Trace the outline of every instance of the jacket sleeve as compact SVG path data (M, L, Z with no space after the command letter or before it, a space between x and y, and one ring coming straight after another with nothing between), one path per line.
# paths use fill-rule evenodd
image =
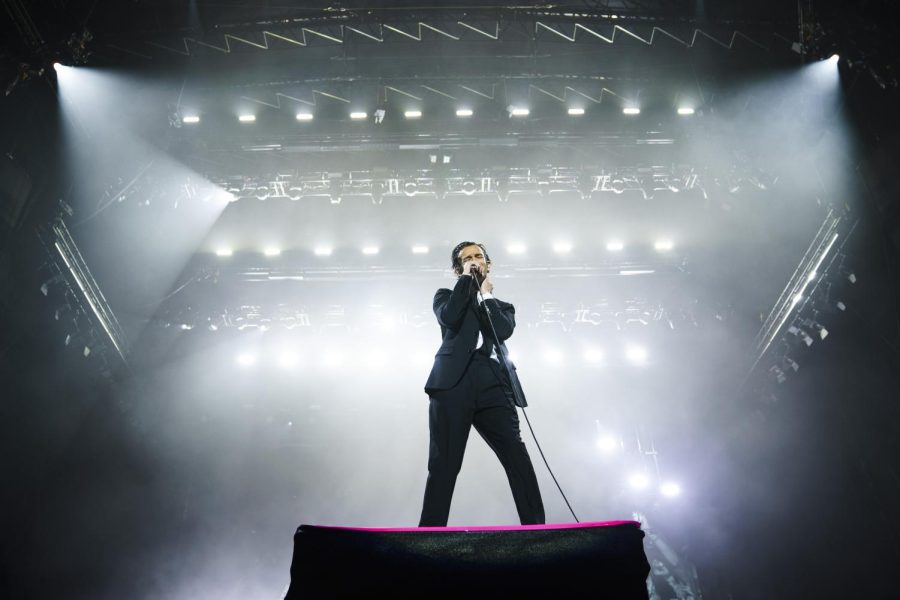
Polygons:
M433 309L439 324L443 327L456 331L461 325L472 298L470 289L473 290L472 276L464 275L459 277L453 290L439 289L434 296Z
M513 305L496 299L486 299L485 302L490 310L491 317L500 343L512 336L515 326L515 309Z

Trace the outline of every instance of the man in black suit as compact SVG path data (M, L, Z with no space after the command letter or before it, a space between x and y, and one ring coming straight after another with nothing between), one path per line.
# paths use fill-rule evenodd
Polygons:
M461 466L470 429L472 425L497 455L507 474L521 524L542 524L545 520L541 496L532 464L521 438L515 404L526 406L525 398L503 341L512 335L515 325L514 305L493 298L493 285L489 275L491 262L483 245L472 242L461 242L451 253L452 266L458 278L453 290L440 288L434 296L433 309L441 328L442 341L425 387L430 400L429 418L430 444L427 481L419 526L446 526L454 487ZM493 322L497 340L485 315L486 308Z

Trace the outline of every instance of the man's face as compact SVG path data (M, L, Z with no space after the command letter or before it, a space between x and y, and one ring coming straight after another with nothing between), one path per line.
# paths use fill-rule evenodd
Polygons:
M477 245L469 245L462 248L459 253L460 262L463 267L469 262L473 262L480 267L482 273L486 273L489 271L489 267L481 247Z

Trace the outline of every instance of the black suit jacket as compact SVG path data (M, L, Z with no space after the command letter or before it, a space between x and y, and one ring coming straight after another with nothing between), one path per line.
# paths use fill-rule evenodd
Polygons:
M459 382L476 348L479 329L486 344L494 342L490 327L482 324L477 311L484 311L483 307L479 306L475 292L476 285L472 276L464 275L459 277L453 290L443 288L438 290L434 296L433 309L442 332L442 343L435 357L433 366L425 386L426 393L436 390L450 389ZM496 348L498 359L506 365L513 389L513 396L517 405L525 407L527 403L518 378L515 365L509 359L507 350L503 342L511 336L515 327L515 309L513 305L491 297L483 302L488 306L499 339Z

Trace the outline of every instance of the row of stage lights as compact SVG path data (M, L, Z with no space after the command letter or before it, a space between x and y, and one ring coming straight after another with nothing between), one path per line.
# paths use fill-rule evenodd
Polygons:
M268 357L278 369L290 372L301 369L304 363L300 354L291 350L283 350ZM353 364L360 364L370 370L378 370L388 366L388 354L372 351L353 358ZM335 369L341 367L349 357L344 353L331 350L323 352L313 366L317 368ZM649 360L649 352L645 347L631 344L624 347L622 351L625 359L631 364L637 366L646 366ZM550 366L560 366L567 362L567 355L557 347L547 346L541 350L540 357L541 363ZM604 351L594 347L585 347L580 355L582 360L587 366L602 367L607 363ZM259 353L246 351L235 355L235 364L243 369L254 369L260 365L261 357ZM409 358L411 363L421 367L428 367L433 359L432 353L424 351L410 353ZM514 362L520 359L515 352L510 352L510 359Z
M511 118L522 118L530 115L530 109L523 107L509 106L507 110ZM369 117L369 113L364 111L351 111L348 117L353 121L366 121ZM409 110L404 112L404 117L408 120L415 120L424 117L421 110ZM295 119L299 122L309 122L314 120L314 114L310 112L298 112ZM196 114L182 116L182 124L200 124L201 118ZM238 122L243 123L252 123L256 121L256 115L251 113L238 114ZM629 116L636 116L642 113L639 107L632 106L622 108L622 114ZM568 115L573 117L586 115L586 110L581 107L571 107L566 110ZM474 110L463 108L455 111L457 118L469 118L474 116ZM695 114L695 109L691 107L679 107L676 111L678 115L687 116ZM382 123L385 111L380 109L375 111L373 117L375 123Z
M552 245L552 249L555 254L563 255L570 254L574 248L573 244L569 242L557 242ZM654 249L662 254L674 250L674 243L667 239L661 239L654 242ZM511 255L525 255L528 249L526 245L517 243L506 245L506 252ZM605 246L606 250L612 252L619 252L625 250L625 244L618 240L610 240ZM329 256L333 254L334 249L329 246L318 246L313 249L316 256ZM232 256L234 251L231 247L221 246L214 251L217 256L225 258ZM263 254L268 257L276 257L281 255L282 249L273 246L263 248ZM360 250L363 255L371 256L380 254L380 248L376 246L364 246ZM413 254L421 255L430 253L430 248L426 245L415 245L410 248Z
M612 433L605 433L597 436L595 444L597 449L604 456L611 457L624 451L624 444L622 438ZM637 492L646 492L653 487L653 478L643 470L638 470L628 476L626 482L629 488ZM680 484L672 480L659 481L657 477L657 486L660 495L667 498L675 498L681 495L682 491Z

